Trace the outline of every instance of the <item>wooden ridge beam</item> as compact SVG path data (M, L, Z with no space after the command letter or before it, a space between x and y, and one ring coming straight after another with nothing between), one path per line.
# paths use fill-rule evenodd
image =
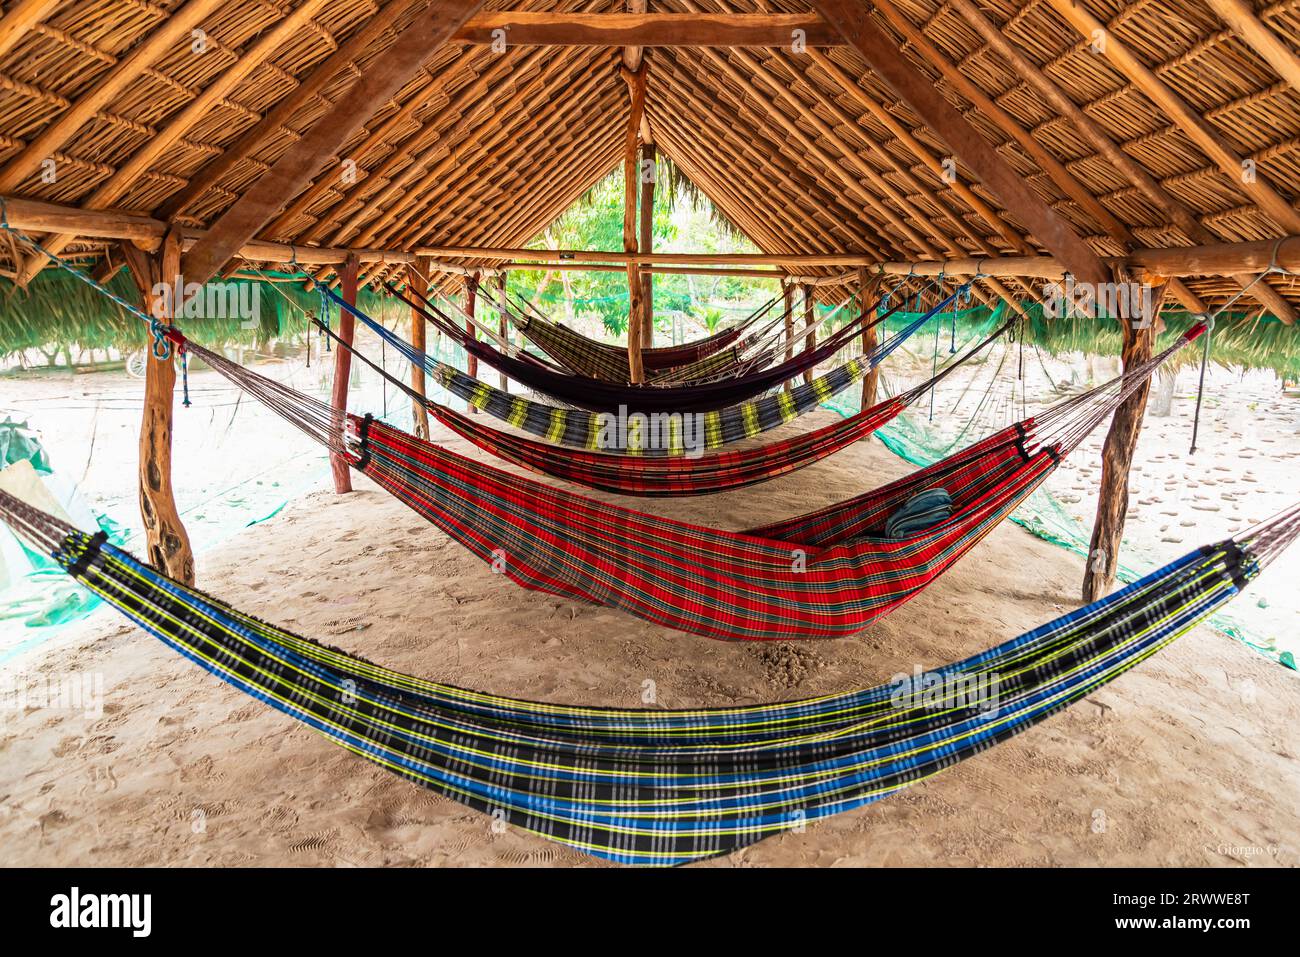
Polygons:
M502 11L480 14L472 18L452 37L454 41L472 44L493 44L502 30L508 46L555 45L641 48L652 47L790 47L794 42L797 31L802 31L804 45L823 47L843 45L844 41L836 30L815 14L762 14L658 13L632 12L600 14Z

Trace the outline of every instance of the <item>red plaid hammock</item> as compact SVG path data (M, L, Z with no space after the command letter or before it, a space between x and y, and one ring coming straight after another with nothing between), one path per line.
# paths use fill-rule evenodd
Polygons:
M1098 388L1063 401L1042 414L1013 425L929 467L883 487L805 515L738 533L706 528L606 504L468 459L369 418L342 413L196 346L188 347L229 379L333 451L519 586L617 608L659 624L720 639L766 640L848 636L912 598L978 543L1052 472L1060 461L1122 401L1138 390L1162 362L1205 330L1199 324L1159 355ZM952 498L952 516L915 534L890 539L884 531L888 518L917 492L939 486Z

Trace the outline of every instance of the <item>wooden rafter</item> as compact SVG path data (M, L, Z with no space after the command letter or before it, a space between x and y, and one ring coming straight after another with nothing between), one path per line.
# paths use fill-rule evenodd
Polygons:
M828 22L834 24L869 64L954 152L1016 220L1020 222L1037 241L1070 266L1071 271L1082 280L1100 284L1107 281L1106 273L1096 253L1067 224L1020 181L993 149L991 144L944 99L930 81L900 56L898 50L870 20L865 7L855 0L813 0L813 5Z
M216 222L206 238L183 259L184 274L192 281L205 281L217 272L243 243L252 238L283 205L299 193L327 160L367 118L365 109L357 110L358 103L373 106L387 101L413 75L430 51L445 42L481 5L481 0L432 0L422 15L415 20L385 55L372 63L354 87L352 96L334 106L249 189Z
M423 0L394 0L382 8L382 15L373 17L305 78L292 93L282 99L255 124L193 175L186 187L157 209L157 216L170 218L183 211L239 164L250 160L266 138L285 126L321 92L332 79L351 66L368 47L391 29L393 20L401 17Z

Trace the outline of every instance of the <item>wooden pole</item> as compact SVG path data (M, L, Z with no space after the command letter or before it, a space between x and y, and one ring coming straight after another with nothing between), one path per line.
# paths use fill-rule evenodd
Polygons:
M1104 596L1114 583L1129 499L1129 475L1150 388L1149 380L1115 410L1102 450L1102 471L1098 504L1082 588L1083 603L1090 603ZM1156 320L1168 287L1163 285L1156 293L1154 308L1149 315L1142 315L1140 304L1137 311L1119 317L1123 339L1121 358L1124 370L1151 358L1155 338Z
M464 279L465 311L468 318L466 324L466 330L473 339L477 337L473 323L468 320L475 318L476 304L479 281L477 275L471 275ZM467 358L467 373L472 378L477 378L478 372L478 358L470 354ZM471 414L477 414L477 407L471 404L468 409Z
M139 501L143 526L146 534L146 551L151 567L189 586L195 583L193 550L175 502L172 480L172 451L175 368L172 356L164 360L157 359L150 350L147 354L142 422L139 440ZM172 229L164 238L160 255L152 258L134 245L124 244L124 252L132 275L142 295L146 311L170 324L181 304L172 301L180 276L181 243L179 233ZM168 294L154 295L162 283L167 286Z
M859 315L869 309L874 302L883 279L883 274L878 273L873 277L865 266L859 269L858 283ZM861 408L865 409L875 405L878 397L879 367L873 367L862 380ZM870 361L870 357L878 345L877 331L875 325L865 328L861 334L863 361Z
M506 313L506 293L507 273L503 270L497 274L499 322L499 334L502 340L509 342L509 331ZM508 377L503 373L499 373L499 386L502 391L508 391Z
M341 434L345 428L348 392L351 364L351 349L336 344L331 404L335 419L335 426ZM359 263L355 256L351 256L345 261L340 274L342 298L350 305L356 305ZM332 452L330 458L335 490L339 494L352 492L350 469L347 461L342 455ZM355 331L355 318L347 310L340 309L338 335L341 342L350 348L353 343Z
M656 161L656 147L654 143L643 143L641 149L641 173L639 239L639 252L653 253L653 211L657 172ZM654 329L653 276L650 272L642 270L640 274L642 298L642 310L643 324L642 345L647 348L653 347Z
M800 286L804 309L804 321L807 332L805 336L804 347L806 353L816 348L816 331L814 322L815 316L815 304L812 287L806 283ZM804 374L804 383L811 383L814 377L815 370L810 368Z
M793 290L793 286L787 282L782 282L782 292L784 303L784 313L783 320L785 336L785 361L789 361L793 358L794 352ZM784 388L788 393L793 387L791 381L787 380L784 384Z
M622 75L628 84L630 103L624 146L624 213L623 236L625 253L634 255L638 252L637 229L637 170L638 162L637 145L645 101L645 68L643 63L635 73L623 70ZM629 294L629 310L627 340L629 379L632 383L644 382L642 347L644 328L640 275L635 261L629 259L626 264Z
M411 322L411 342L414 347L422 352L427 351L427 325L422 311L413 307L410 312ZM430 435L429 419L426 404L412 398L413 432L419 439L428 440ZM407 280L412 290L421 296L426 295L428 290L428 277L427 266L418 262L407 267ZM426 396L425 372L422 364L415 363L411 365L411 387L421 398Z

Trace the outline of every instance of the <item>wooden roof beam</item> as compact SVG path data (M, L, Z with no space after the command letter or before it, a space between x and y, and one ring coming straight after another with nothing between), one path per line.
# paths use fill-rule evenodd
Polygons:
M1300 92L1300 59L1295 50L1289 47L1266 25L1257 17L1252 6L1244 0L1208 0L1210 6L1223 22L1232 28L1242 40L1274 69L1295 91Z
M727 58L709 48L691 52L708 62L762 107L768 119L786 131L823 170L836 178L862 202L866 204L925 256L938 256L938 250L908 222L878 196L866 188L836 158L832 156L777 106L771 97L766 94ZM791 102L800 118L813 123L820 133L824 124L787 91L776 89L777 96ZM865 176L879 190L879 175L873 169L868 177L864 161L840 147L841 154L847 158L857 174ZM829 141L838 142L833 134Z
M463 191L472 198L481 168L470 162L471 157L481 154L491 155L490 150L503 141L515 140L515 150L528 148L514 136L517 124L496 123L469 134L458 146L455 139L468 129L470 117L468 113L446 135L452 143L443 159L426 170L416 183L394 193L396 200L381 216L357 237L361 243L386 242L405 234L413 243L437 226L438 219L422 221L413 235L403 233L410 221L445 195L456 196L461 180L470 180L470 189ZM588 101L588 94L594 91L598 83L608 83L606 70L591 63L579 81L569 84L567 96L558 109L546 112L532 111L522 114L528 122L526 127L535 133L562 121ZM496 111L498 117L511 113L546 83L550 67L547 71L516 90ZM336 237L347 235L346 228L336 233ZM387 191L378 201L387 199Z
M60 4L63 0L17 0L0 20L0 56L6 54L23 39L32 27L44 21Z
M901 55L901 51L870 21L866 6L855 0L813 0L813 5L827 21L835 25L872 68L965 163L1012 217L1028 230L1031 236L1068 265L1073 273L1082 280L1103 284L1110 279L1098 256L1081 237L1009 169L990 143L948 103L929 78L920 73Z
M511 76L531 72L542 60L536 52L521 58L508 55L497 58L498 62L480 74L456 94L436 116L431 117L401 146L393 149L375 169L366 171L350 189L345 190L316 215L316 221L303 232L308 238L336 243L353 236L385 201L403 194L405 184L422 173L433 158L454 148L458 132L487 119L485 108L498 96L511 90ZM296 203L275 222L278 227L287 229L291 224L287 214L305 212L318 197L338 187L331 177L323 177L304 195L305 203ZM458 118L447 131L440 131L437 124L449 116Z
M668 58L657 64L656 74L660 81L651 92L651 107L663 96L664 109L658 122L672 122L680 112L691 115L695 129L683 138L674 159L682 162L692 154L685 144L705 143L711 146L716 163L731 175L736 171L722 159L735 152L737 162L743 162L750 175L740 182L751 182L766 176L793 196L807 196L811 202L806 212L817 232L801 221L786 218L786 223L816 248L836 236L882 258L887 258L879 247L849 228L849 224L869 223L873 235L879 235L879 227L875 220L865 220L863 211L844 204L838 191L825 189L816 176L801 169L776 141L768 139L760 132L753 139L741 137L726 140L721 130L743 128L744 124L741 113L727 105L723 97L712 95L690 74ZM666 82L667 92L658 88ZM673 94L671 102L664 92Z
M171 197L156 210L157 215L169 219L182 212L239 164L252 158L267 137L288 124L300 112L342 71L355 63L368 47L392 28L393 20L402 16L422 0L392 0L305 77L291 93L284 97L255 124L191 176L186 187Z
M646 13L644 0L630 0L626 13L578 14L505 11L478 14L455 34L454 41L476 44L493 44L497 30L505 30L505 42L510 46L548 45L640 48L653 47L779 47L792 45L796 30L802 30L806 46L838 46L844 42L836 30L815 14L774 14ZM625 62L633 72L641 62L638 54L632 64Z
M1101 54L1176 124L1189 139L1234 183L1259 206L1260 210L1288 233L1300 233L1300 211L1293 206L1261 175L1245 177L1243 161L1221 135L1126 47L1110 29L1075 0L1046 0L1047 4L1084 37L1105 36Z
M268 30L251 47L240 52L237 59L177 113L103 183L81 204L88 208L104 208L118 201L190 128L203 119L242 81L278 51L325 4L326 0L305 0L302 4ZM45 266L49 260L39 254L32 254L23 266L24 282ZM70 234L48 239L44 245L52 253L60 253L75 237ZM141 72L147 64L137 66Z
M221 4L222 0L191 0L178 10L169 14L159 27L91 85L84 95L51 121L20 153L8 161L0 171L0 193L13 191L40 168L40 164L65 146L85 124L110 105L117 96L182 39L188 36L192 28ZM0 55L8 49L5 25L25 14L31 17L42 5L51 9L59 2L48 3L41 0L28 0L17 5L0 24ZM38 21L33 19L22 27L24 31Z
M1100 155L1146 196L1148 200L1193 242L1203 244L1218 242L1218 238L1200 222L1189 209L1125 152L1051 80L1037 68L1019 48L969 0L951 0L952 6L992 48L1005 58L1016 73L1030 83L1053 109L1068 119ZM1252 287L1259 300L1288 324L1296 322L1296 312L1285 299L1264 282ZM1169 291L1193 311L1203 311L1205 304L1181 283L1174 282ZM1253 282L1253 276L1234 277L1243 288ZM1126 247L1133 247L1133 237L1125 227Z
M366 120L371 109L391 98L414 74L431 51L447 41L482 4L482 0L432 0L424 12L411 23L385 55L374 60L352 89L352 95L343 99L316 122L215 224L201 243L185 255L182 270L188 281L204 282L221 269L238 248L250 239L291 199L304 189L321 167Z

